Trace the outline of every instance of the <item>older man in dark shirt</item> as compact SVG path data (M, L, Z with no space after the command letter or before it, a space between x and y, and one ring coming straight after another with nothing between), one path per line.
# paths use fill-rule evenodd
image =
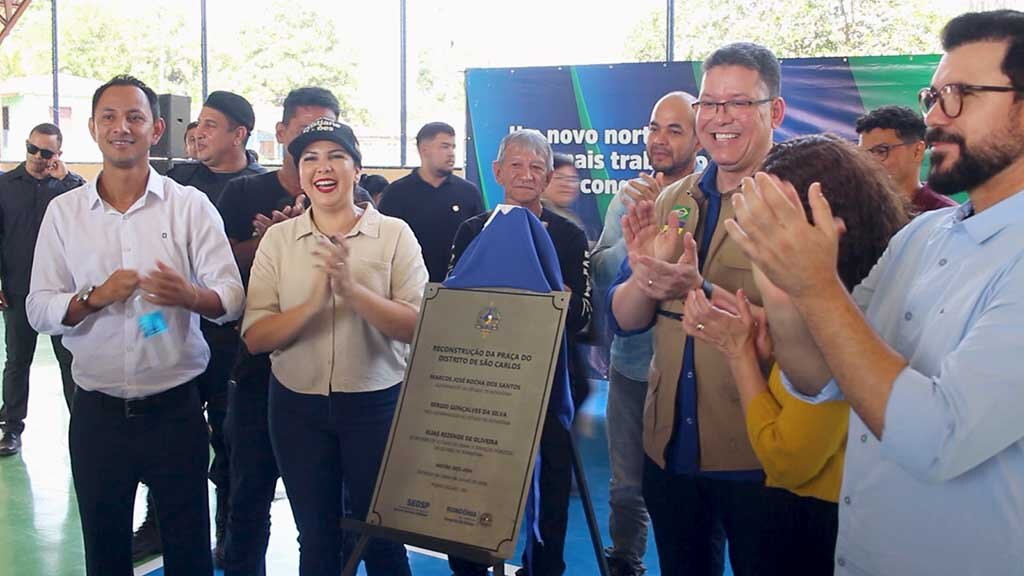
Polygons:
M61 159L62 134L57 126L45 122L33 128L26 142L26 161L10 172L0 176L0 297L0 307L4 314L6 349L6 359L3 375L3 406L0 410L0 418L5 424L5 432L0 443L0 456L10 456L19 452L27 409L30 368L39 334L29 325L25 311L25 302L29 289L35 243L43 216L50 201L57 196L85 183L81 177L68 171ZM54 336L51 341L61 372L65 399L69 407L75 386L71 376L71 354L62 346L60 337Z

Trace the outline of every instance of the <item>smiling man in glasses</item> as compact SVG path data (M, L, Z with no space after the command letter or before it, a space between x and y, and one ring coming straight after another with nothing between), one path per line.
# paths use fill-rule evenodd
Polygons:
M924 141L926 126L922 118L910 108L895 106L882 106L858 118L855 125L860 141L860 147L865 150L883 165L915 212L920 213L957 205L952 199L937 193L919 179L926 146Z
M0 305L4 313L6 356L3 377L3 406L0 410L0 418L5 424L5 432L0 442L0 456L10 456L20 451L28 400L29 374L39 334L29 325L25 310L25 300L28 296L34 249L40 224L49 202L56 196L86 183L81 177L68 171L61 158L62 133L56 125L44 123L33 127L26 142L26 161L12 171L0 177ZM59 335L50 339L60 368L66 404L70 407L75 385L71 376L71 354L63 347Z
M757 305L761 300L753 280L751 263L728 236L722 223L733 214L730 199L739 192L741 181L759 168L772 146L772 132L782 124L786 107L781 95L781 67L773 53L765 47L749 43L732 43L717 50L705 60L700 96L693 104L698 141L712 158L707 168L663 189L653 208L648 201L632 206L623 226L628 257L610 291L613 325L618 336L630 336L652 330L654 345L643 424L644 469L643 494L653 528L661 574L722 574L724 560L723 526L734 575L777 574L775 556L780 550L762 536L774 525L768 516L778 496L764 487L764 474L746 433L744 414L739 401L727 363L713 347L686 336L680 321L685 299L691 290L702 289L710 297L743 289ZM678 218L680 235L670 231L646 242L641 237L668 224L673 226Z
M922 99L932 156L929 184L942 194L966 190L970 200L962 206L922 214L894 236L870 275L849 295L834 272L841 232L822 193L812 185L808 193L814 224L809 223L803 208L765 176L744 183L744 193L736 199L737 220L726 222L730 234L770 280L791 297L795 330L773 321L777 358L793 388L816 402L844 397L852 407L840 499L835 565L837 576L1021 574L1024 567L1024 394L1020 373L1024 316L1024 12L1003 10L959 15L942 32L944 54ZM814 342L796 353L785 350L803 323Z

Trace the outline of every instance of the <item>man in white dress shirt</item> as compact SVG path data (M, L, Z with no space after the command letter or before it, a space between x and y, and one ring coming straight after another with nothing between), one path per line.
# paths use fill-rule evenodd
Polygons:
M200 191L165 179L148 165L148 151L165 130L154 91L131 76L118 76L95 91L89 128L103 155L103 169L97 179L60 197L46 212L38 239L27 307L29 321L38 332L63 336L65 346L76 356L71 369L78 385L69 432L71 463L84 537L87 571L90 576L131 576L131 536L134 495L139 480L145 480L156 500L165 553L164 566L167 576L212 575L207 487L208 433L194 380L208 364L209 350L199 330L200 315L219 323L239 318L245 293L217 210Z

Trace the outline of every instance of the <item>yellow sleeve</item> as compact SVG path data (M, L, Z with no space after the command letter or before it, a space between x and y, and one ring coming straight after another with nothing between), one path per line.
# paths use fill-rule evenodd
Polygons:
M827 463L845 444L850 406L841 400L813 405L804 402L790 395L782 385L778 365L772 371L769 381L769 390L759 395L748 406L746 417L748 435L753 448L764 468L766 475L781 487L792 489L803 485L820 474Z

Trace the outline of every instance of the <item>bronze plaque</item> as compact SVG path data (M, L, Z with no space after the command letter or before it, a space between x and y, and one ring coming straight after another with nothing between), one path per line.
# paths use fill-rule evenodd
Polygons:
M501 559L512 556L523 515L561 343L569 292L536 293L494 289L447 289L431 283L426 291L405 378L367 521L372 524L484 549Z

